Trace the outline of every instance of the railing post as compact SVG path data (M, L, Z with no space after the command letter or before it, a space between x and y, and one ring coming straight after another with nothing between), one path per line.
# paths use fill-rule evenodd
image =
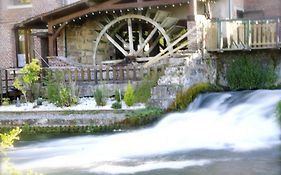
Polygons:
M3 95L3 91L2 80L2 69L0 69L0 104L2 104Z
M87 70L87 75L88 81L91 81L91 69L89 67Z
M217 30L218 28L217 33L218 31L217 35L217 39L218 47L219 51L222 51L223 47L222 49L222 35L221 37L222 31L222 21L218 20L217 21Z
M97 66L95 66L94 71L94 79L96 84L98 84L98 72L97 68L98 70Z
M9 97L9 92L8 79L8 71L6 68L5 73L5 80L6 92L6 96Z
M247 49L251 49L251 37L252 39L251 35L252 37L251 25L251 21L249 20L247 20Z
M281 36L280 29L280 18L277 18L276 23L276 48L280 48L280 40Z

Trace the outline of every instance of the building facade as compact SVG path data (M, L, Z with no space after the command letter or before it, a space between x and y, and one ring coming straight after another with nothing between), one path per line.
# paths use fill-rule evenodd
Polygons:
M1 37L0 44L0 57L1 61L0 68L4 68L17 67L22 60L18 60L17 52L21 53L25 52L24 51L23 43L21 43L24 39L22 35L16 36L14 29L14 25L26 19L39 14L44 13L48 11L53 10L64 5L72 2L71 0L65 1L67 0L48 0L44 1L40 0L0 0L0 39ZM17 47L16 42L16 38L18 38L20 43ZM21 55L19 55L19 59L22 59Z

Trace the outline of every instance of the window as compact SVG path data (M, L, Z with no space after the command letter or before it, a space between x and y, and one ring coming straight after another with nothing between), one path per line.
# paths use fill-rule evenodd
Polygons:
M13 4L11 5L28 5L32 3L32 0L12 0Z

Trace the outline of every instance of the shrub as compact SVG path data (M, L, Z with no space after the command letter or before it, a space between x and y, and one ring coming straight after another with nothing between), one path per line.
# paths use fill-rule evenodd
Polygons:
M106 104L104 96L102 91L98 88L95 90L94 96L96 103L98 106L105 106Z
M223 89L214 85L206 83L199 83L192 86L188 89L184 90L181 91L176 94L176 98L174 102L168 107L168 111L174 111L181 110L185 110L188 106L200 93L218 91L222 91Z
M130 82L129 82L124 96L124 100L126 105L129 106L133 106L134 102L134 91L132 86Z
M122 108L122 104L120 102L116 102L112 104L111 108L116 109L121 109Z
M49 72L47 76L45 83L47 86L47 92L46 97L50 102L55 104L56 105L61 107L65 106L68 107L72 105L74 105L78 103L78 96L76 92L77 87L75 82L69 82L67 85L65 82L63 73L59 71L57 71L53 73Z
M237 90L250 89L267 88L273 85L277 79L277 76L273 66L271 65L263 65L256 62L246 57L242 58L240 58L233 61L229 66L226 73L226 79L230 88L233 89Z
M135 102L146 103L151 97L151 91L153 87L157 86L158 78L159 80L159 75L158 75L154 73L153 74L147 75L141 83L139 87L137 89L135 95Z
M16 77L16 78L13 84L15 88L22 92L25 98L26 102L28 101L32 101L33 100L32 86L39 80L40 76L41 66L40 67L39 62L37 59L33 59L31 63L26 65L21 69L20 70L20 76ZM27 92L29 91L31 92L31 96L30 99L27 99Z
M18 128L16 128L12 130L8 133L1 134L0 132L0 152L1 150L2 149L6 149L13 146L13 144L15 140L19 140L19 136L18 136L21 132L22 130L21 129L17 127Z
M116 90L115 93L115 100L120 103L121 101L121 95L119 90Z

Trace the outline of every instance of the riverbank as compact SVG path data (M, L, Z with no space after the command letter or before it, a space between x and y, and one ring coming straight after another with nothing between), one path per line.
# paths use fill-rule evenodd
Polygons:
M37 111L15 112L0 112L0 133L5 132L12 128L17 127L21 127L23 131L23 134L40 134L49 133L53 134L70 133L94 133L118 131L135 127L141 127L152 123L158 120L164 114L164 110L153 108L143 108L141 109L111 110L96 110L72 111L68 110L60 111Z

